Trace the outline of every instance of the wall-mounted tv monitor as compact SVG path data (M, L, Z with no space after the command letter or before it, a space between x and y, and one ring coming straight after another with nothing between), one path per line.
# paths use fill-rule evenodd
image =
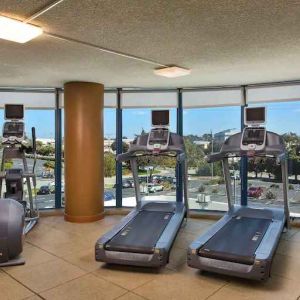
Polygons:
M10 120L22 120L24 117L24 105L20 104L5 104L5 119Z
M264 124L266 119L266 111L265 107L246 107L244 113L245 121L245 125L251 125L260 124Z
M153 110L152 113L152 126L169 126L169 110Z

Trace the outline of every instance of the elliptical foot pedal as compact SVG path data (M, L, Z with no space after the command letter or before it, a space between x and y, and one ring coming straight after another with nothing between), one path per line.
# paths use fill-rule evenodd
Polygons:
M0 263L0 267L16 266L20 265L24 265L25 263L25 259L22 257L17 257L17 258L6 261L7 262Z

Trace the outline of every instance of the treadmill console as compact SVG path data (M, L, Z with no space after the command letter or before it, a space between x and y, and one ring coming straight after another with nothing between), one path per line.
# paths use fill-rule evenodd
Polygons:
M242 137L241 145L241 149L247 151L247 150L251 151L252 150L259 151L264 149L265 148L266 140L266 129L263 127L248 127L244 129Z
M147 147L149 150L155 152L153 153L158 153L162 150L166 150L168 148L170 136L169 125L169 111L167 110L160 110L158 111L152 111L152 127L151 131L148 136Z
M241 144L241 150L248 151L260 151L264 149L266 145L266 127L259 126L265 122L265 107L260 107L248 108L248 106L245 110L245 125L249 127L244 128L242 135Z
M5 105L5 119L10 121L6 121L3 126L2 140L2 144L10 144L8 145L20 144L24 141L25 137L25 131L24 124L22 121L24 117L24 106L22 105L14 104L12 105L8 104L10 105Z

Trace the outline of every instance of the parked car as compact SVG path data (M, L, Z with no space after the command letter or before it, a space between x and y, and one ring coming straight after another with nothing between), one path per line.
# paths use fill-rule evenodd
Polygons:
M157 192L162 191L164 190L164 186L162 185L148 184L148 191L149 193L153 193Z
M250 187L248 190L248 197L257 198L261 197L263 193L263 191L262 187Z
M37 192L37 195L46 195L51 194L51 190L50 190L49 186L41 186Z
M133 180L124 180L122 183L122 187L125 188L130 188L134 187L134 185Z
M42 178L46 179L50 178L50 179L54 178L54 176L53 172L44 171L42 174Z
M107 201L115 199L115 196L112 192L108 191L104 191L104 201Z

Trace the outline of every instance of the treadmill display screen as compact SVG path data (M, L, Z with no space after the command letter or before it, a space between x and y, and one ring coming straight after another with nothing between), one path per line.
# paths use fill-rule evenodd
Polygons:
M13 136L17 137L22 138L24 133L24 123L20 122L7 122L4 124L3 133L3 137L5 138L9 138L7 137Z
M166 145L168 144L169 136L169 132L167 129L163 129L163 128L161 129L152 129L150 133L149 140L149 145L159 144L162 145Z
M24 106L22 105L16 105L6 104L5 107L5 119L12 120L20 120L24 118Z
M157 111L152 111L152 126L169 126L169 110L155 110Z
M245 129L242 142L243 145L247 145L251 144L262 145L264 144L265 136L265 129L263 128L252 128L250 127Z

